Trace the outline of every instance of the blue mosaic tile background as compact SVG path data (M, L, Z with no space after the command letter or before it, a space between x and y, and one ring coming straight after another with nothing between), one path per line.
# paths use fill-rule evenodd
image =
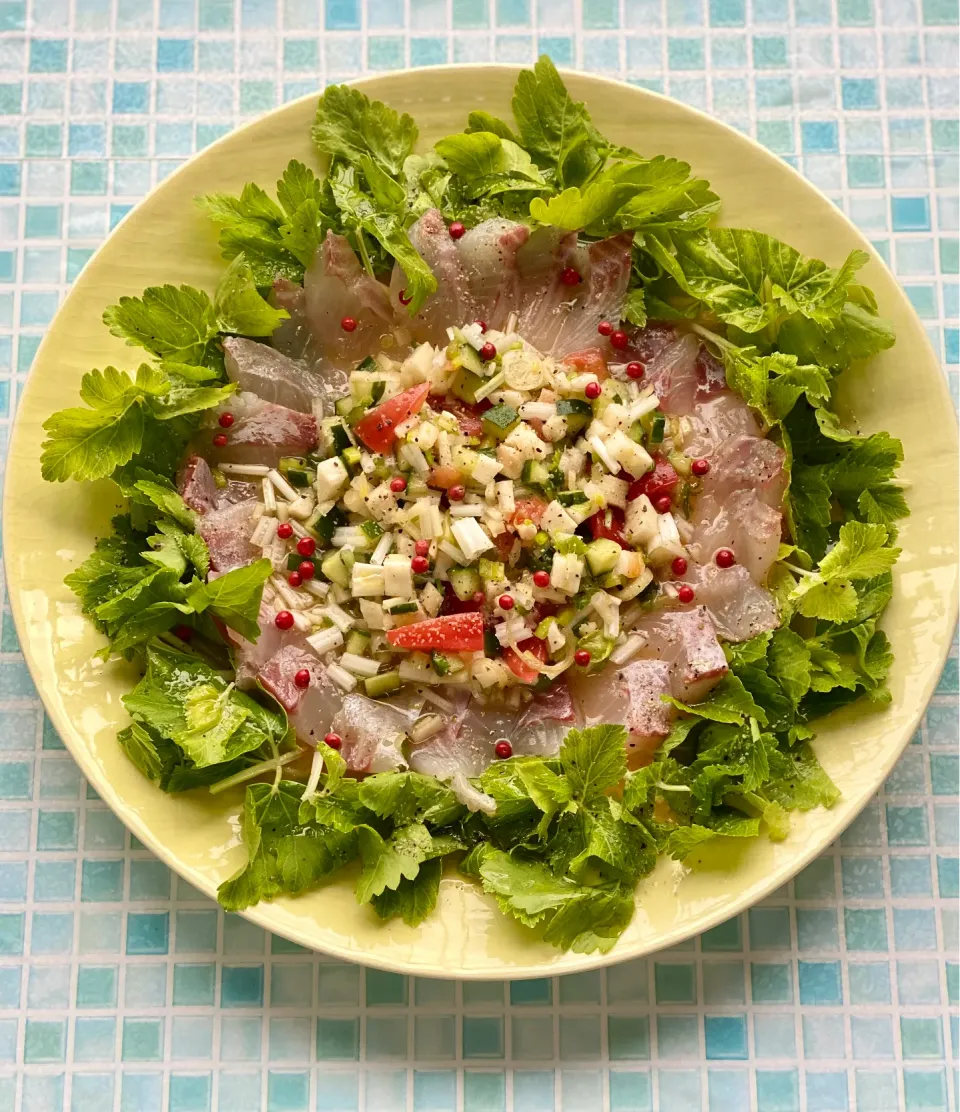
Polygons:
M0 626L0 1112L600 1112L940 1112L957 1108L958 1008L958 666L956 648L911 746L881 793L836 846L761 906L681 947L604 972L514 984L421 981L330 962L222 912L142 850L86 785L41 711L6 608ZM368 72L454 61L528 62L545 50L560 64L627 79L706 109L742 129L801 169L862 227L896 271L941 354L955 399L960 378L957 0L367 0L12 0L0 0L0 435L3 445L38 342L65 292L98 243L140 197L184 159L243 120L327 83Z

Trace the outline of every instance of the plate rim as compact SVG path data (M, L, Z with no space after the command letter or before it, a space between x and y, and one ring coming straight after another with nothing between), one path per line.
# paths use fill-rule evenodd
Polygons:
M907 718L902 742L871 778L872 786L835 831L827 822L828 836L814 836L790 861L788 869L773 870L768 881L699 918L695 926L685 923L670 929L651 945L637 944L629 951L562 955L562 968L548 962L500 968L492 971L413 965L407 961L391 959L389 950L355 952L347 946L326 945L323 950L294 922L277 927L267 900L239 913L264 929L317 952L371 968L413 976L475 980L499 979L509 981L584 972L647 956L701 934L754 906L790 880L819 855L855 821L895 766L927 708L950 650L951 639L948 635L940 649L935 668L930 666L918 704ZM150 829L136 810L119 800L109 778L103 776L89 749L73 738L73 725L57 708L52 710L40 694L40 661L24 648L26 619L19 590L14 590L16 539L7 509L16 480L9 465L4 475L2 538L8 599L23 657L45 713L50 717L85 778L129 830L179 877L186 868L190 881L216 902L216 886L194 875L198 871L182 863ZM611 77L557 67L564 78L625 91L651 101L668 104L748 145L780 174L789 173L844 222L874 263L884 267L902 304L918 323L928 357L938 369L936 400L951 413L953 408L941 360L894 272L853 221L796 168L726 122L664 94ZM321 87L247 120L190 157L144 195L102 241L67 292L36 351L33 365L37 365L49 345L57 318L78 286L93 274L101 254L146 203L196 163L274 117L315 101L324 91ZM528 65L479 62L412 68L368 75L343 83L362 91L365 86L407 81L426 72L494 71L515 76ZM11 427L7 458L11 460L25 435L22 402L31 388L32 375L28 373ZM960 585L955 575L945 613L956 626ZM956 451L957 426L950 422L953 455Z

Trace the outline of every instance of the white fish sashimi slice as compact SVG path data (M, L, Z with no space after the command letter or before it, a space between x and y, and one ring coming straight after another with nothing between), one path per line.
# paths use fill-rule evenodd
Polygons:
M712 456L710 471L703 481L703 497L709 496L719 503L725 502L735 490L753 490L760 501L777 510L781 506L788 482L788 478L784 469L785 451L769 439L744 435L728 438Z
M234 647L234 660L237 686L243 689L253 686L260 670L283 646L289 636L276 627L274 620L276 611L267 601L262 601L257 619L260 630L260 636L256 642L249 641L233 630L228 630L228 636Z
M692 566L684 579L695 587L697 601L705 606L718 633L727 640L733 642L745 641L765 631L775 629L780 623L778 607L772 593L754 582L746 568L739 564L723 570L712 563Z
M568 684L563 677L554 682L549 691L536 695L521 713L513 726L509 735L515 755L553 756L557 753L568 730L578 725L578 714Z
M306 294L303 286L285 278L277 278L274 282L270 300L274 307L283 309L290 315L275 330L270 339L271 346L290 358L298 360L314 360L318 351L306 319Z
M222 573L245 565L253 561L259 553L249 542L253 530L252 515L257 504L256 500L246 500L209 511L202 516L198 525L198 531L208 547L211 569Z
M327 408L332 411L334 400L346 391L348 384L347 374L341 369L328 366L321 371L303 361L291 359L271 346L240 337L228 337L223 342L227 375L230 380L237 383L241 390L253 392L264 400L304 413L313 413L313 399L323 398Z
M651 321L641 329L629 325L626 329L628 336L628 346L624 353L624 360L635 360L647 365L668 346L678 338L677 328L669 322Z
M346 238L329 231L304 277L304 305L306 320L318 353L335 365L349 365L380 349L379 337L394 326L395 318L388 288L366 272ZM353 318L357 327L349 333L340 326L344 318Z
M228 433L226 447L211 449L210 456L218 462L224 462L275 466L281 457L291 455L302 455L314 448L317 442L317 422L315 417L290 408L261 400L255 394L244 393L237 396L237 404L233 408L235 420Z
M351 692L342 698L342 705L330 723L329 729L338 734L342 740L341 754L351 772L377 772L402 767L405 763L400 747L418 712L380 700L375 700Z
M759 437L761 430L752 410L740 396L728 390L722 390L711 397L694 405L692 412L684 417L689 429L684 438L683 447L686 454L694 458L710 456L725 441L734 436Z
M596 675L579 675L571 678L571 691L585 725L590 726L605 723L623 724L627 729L626 746L629 766L635 768L650 762L654 753L669 731L671 718L669 705L662 703L660 696L671 693L670 679L672 668L670 661L642 660L633 662L622 669L607 668Z
M745 566L756 583L763 583L771 566L775 562L781 537L782 518L781 513L760 501L753 489L733 491L724 502L718 502L713 496L705 495L698 499L691 548L698 562L705 564L712 561L717 550L724 547L732 550L738 563Z
M700 702L728 671L726 659L717 637L717 631L705 606L701 605L688 610L669 610L651 614L636 624L636 631L646 637L646 644L639 652L643 658L663 660L671 665L671 691L676 697L688 702Z
M446 328L451 325L458 326L473 320L477 315L467 274L456 242L450 236L448 228L439 210L430 208L407 230L411 243L430 267L438 283L438 290L427 299L419 313L411 318L405 313L400 299L404 292L407 279L399 264L395 265L391 278L390 291L392 305L397 307L402 326L410 330L415 340L445 346L447 341Z
M558 331L571 301L577 296L573 288L563 284L560 277L563 271L577 256L577 232L569 232L550 226L535 229L517 253L517 262L520 280L519 299L519 321L516 329L526 341L543 353L550 353L550 340Z
M530 237L530 229L525 225L498 218L494 218L482 222L466 232L456 245L468 278L477 318L483 320L490 329L502 330L510 313L519 310L521 290L518 253Z
M696 401L698 385L696 366L699 344L696 338L685 334L666 346L646 365L645 382L652 385L660 401L660 409L672 416L679 416L690 413L693 409Z
M218 491L206 459L194 453L184 463L177 476L177 489L187 506L199 514L204 514L217 507L218 499Z
M552 354L560 356L581 350L597 341L597 327L601 321L619 322L622 307L631 275L633 233L624 233L590 244L587 249L588 267L575 300L569 308L550 346Z

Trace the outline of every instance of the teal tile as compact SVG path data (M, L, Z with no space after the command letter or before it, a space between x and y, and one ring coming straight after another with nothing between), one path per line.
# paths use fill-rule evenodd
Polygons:
M461 990L464 1007L488 1006L492 1005L501 1006L504 1002L504 982L467 981L461 983ZM446 982L433 981L432 984L442 987L446 992L446 986L454 990L454 1000L455 998L455 987L452 983Z
M593 1062L599 1057L601 1044L601 1024L599 1015L561 1015L559 1022L559 1056L563 1062L572 1062L582 1060Z
M655 987L657 1003L696 1003L696 986L695 969L692 964L668 963L656 962L655 967Z
M28 1018L26 1022L24 1048L24 1061L29 1064L40 1063L64 1062L66 1050L66 1020L41 1020Z
M798 949L802 951L809 950L818 950L837 951L839 947L839 935L836 910L832 909L813 909L797 908L796 913L797 937Z
M313 1002L313 988L312 969L304 969L303 964L288 964L274 963L271 968L270 989L270 1002L272 1006L291 1006L310 1007Z
M213 1005L215 997L215 976L216 968L213 963L196 964L176 963L174 967L173 992L173 1005L180 1006Z
M700 947L705 952L738 952L742 950L741 921L739 917L735 917L703 933L700 937Z
M853 1004L882 1004L891 1002L890 973L887 963L870 963L850 962L847 971L851 1000Z
M468 1070L463 1074L464 1096L464 1112L506 1112L506 1078L504 1073L484 1072Z
M742 962L722 962L704 961L701 968L704 1004L721 1004L746 1003L744 967Z
M149 962L151 963L130 963L127 968L124 997L125 1006L130 1009L162 1007L166 1002L167 967L165 963Z
M327 965L321 964L318 971L318 999L321 1004L358 1005L360 998L360 970L357 966L343 964Z
M529 980L510 982L510 1005L549 1005L552 1001L552 982L548 979L533 979Z
M262 1050L262 1017L239 1017L223 1016L220 1020L220 1055L222 1060L234 1062L239 1061L260 1061Z
M74 926L74 917L72 913L52 912L33 912L31 926L31 953L35 955L62 954L69 953L72 949Z
M942 1058L944 1050L942 1032L942 1021L938 1018L916 1017L901 1016L900 1021L902 1054L905 1059L916 1058Z
M71 971L69 965L35 965L29 971L27 997L27 1008L40 1010L67 1009L70 1005L70 989Z
M439 1014L435 1013L414 1016L414 1058L418 1061L435 1061L452 1060L457 1057L457 1032L458 1022L455 1016L447 1014Z
M161 1061L163 1054L163 1020L148 1018L125 1018L123 1022L122 1043L122 1057L124 1062L135 1061Z
M745 1014L734 1016L704 1016L704 1029L706 1054L707 1060L746 1060L748 1055L747 1026Z
M561 1005L568 1004L599 1004L601 1000L601 975L599 971L587 971L587 972L565 976L559 979L559 1001Z
M844 908L845 939L847 951L886 951L888 947L886 916L884 909L852 908Z
M464 1058L502 1058L504 1054L504 1025L502 1017L464 1016L462 1022L462 1041ZM561 1019L561 1044L562 1040L563 1019Z
M366 1017L366 1053L369 1060L406 1060L408 1039L407 1021L405 1016L388 1018Z
M935 1070L905 1069L903 1073L903 1080L906 1112L947 1112L948 1102L945 1072L941 1069Z
M264 968L261 964L254 966L224 966L222 970L221 991L221 1007L263 1007Z
M512 1057L515 1062L527 1062L552 1060L554 1056L554 1031L552 1018L548 1016L525 1015L521 1013L511 1016L511 1039Z
M316 1047L317 1058L321 1061L340 1059L359 1061L360 1047L359 1019L331 1019L320 1017L317 1022Z
M131 860L130 865L129 898L133 900L163 900L170 898L170 871L164 863L154 859L148 860Z
M116 1056L117 1019L113 1016L80 1016L74 1022L73 1059L79 1062L113 1062Z
M189 910L177 910L175 921L175 953L211 953L216 950L217 940L218 912L214 910L193 911Z
M169 912L136 913L130 912L127 917L126 951L128 955L167 954L169 945Z
M378 970L368 969L366 973L366 1002L368 1006L395 1005L406 1005L408 1000L408 979L398 974Z
M660 1060L666 1059L695 1058L700 1055L699 1023L697 1017L692 1015L661 1014L657 1014L656 1025L657 1055Z
M268 1112L307 1112L307 1105L309 1090L309 1074L305 1072L281 1072L272 1070L268 1072L267 1103Z
M896 962L896 972L898 1000L901 1005L918 1004L939 1004L941 999L940 974L938 963L934 960L910 960Z
M789 949L791 945L790 920L788 908L753 908L748 913L750 932L750 942L752 950L765 949Z
M55 811L41 810L38 815L37 848L42 851L73 850L77 849L78 827L78 813L74 810Z
M82 864L81 891L81 901L88 902L120 901L123 897L124 865L123 860L85 860Z
M756 1075L756 1088L758 1107L767 1112L799 1112L800 1106L799 1088L797 1071L793 1069L787 1070L757 1070Z
M835 898L836 892L836 885L834 861L832 857L826 856L817 859L800 872L794 880L794 894L797 899L808 900L829 900Z
M607 1019L607 1037L609 1057L613 1060L647 1060L651 1057L649 1016L609 1015Z
M277 1015L270 1017L268 1028L268 1054L271 1062L285 1062L298 1065L311 1060L311 1045L314 1041L313 1022L309 1016L287 1016Z
M78 1009L115 1007L117 1002L118 966L98 966L81 964L78 969L76 992L76 1005Z
M638 959L611 966L606 972L607 1004L625 1003L630 1004L646 1003L649 998L649 967L646 959Z
M211 1097L212 1079L210 1074L186 1074L172 1073L170 1078L169 1105L171 1112L209 1112Z

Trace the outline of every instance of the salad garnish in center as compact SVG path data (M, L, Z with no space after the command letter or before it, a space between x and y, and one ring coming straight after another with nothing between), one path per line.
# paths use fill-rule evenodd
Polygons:
M895 476L901 445L886 434L852 432L833 407L837 376L894 343L858 273L868 256L856 251L835 269L759 232L712 226L721 200L678 159L643 156L603 138L546 58L519 76L511 123L474 111L464 129L419 152L414 120L343 86L320 97L313 137L327 175L291 161L271 198L259 185L201 198L229 264L213 296L188 286L153 287L106 309L109 330L150 355L134 374L110 368L84 376L79 407L48 419L42 474L51 481L111 479L123 501L112 531L67 581L108 641L104 650L142 665L119 744L163 791L243 792L244 867L219 890L228 909L315 888L355 860L358 900L413 927L435 908L445 859L491 894L504 912L564 949L608 950L633 917L636 886L663 853L680 862L727 838L789 835L789 811L831 805L839 795L811 748L814 719L858 698L882 707L892 654L877 621L891 594L897 520L908 512Z

